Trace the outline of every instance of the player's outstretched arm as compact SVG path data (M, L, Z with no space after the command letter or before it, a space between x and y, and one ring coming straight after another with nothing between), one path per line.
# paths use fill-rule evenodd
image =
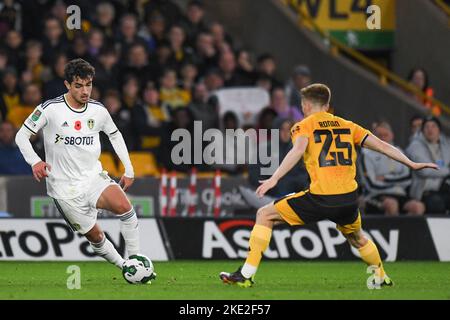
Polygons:
M371 134L367 138L364 143L363 147L369 148L370 149L381 153L399 162L404 164L410 168L414 170L419 170L427 168L434 169L438 170L438 166L433 163L417 163L412 161L397 148L381 140L375 136Z
M39 182L43 178L48 177L47 169L49 172L51 169L50 165L40 159L40 158L35 152L30 142L31 132L23 126L19 130L16 135L15 141L27 163L31 166L34 178Z
M134 180L134 171L132 165L127 148L125 142L121 133L118 130L112 134L108 136L111 143L117 155L121 161L124 166L125 170L124 174L121 178L119 183L122 187L125 192L133 184Z
M305 151L308 144L308 138L304 137L298 137L295 141L293 147L287 154L283 160L279 167L275 172L270 178L259 182L263 183L257 188L256 193L258 197L263 197L266 192L274 187L282 177L286 175L301 159Z

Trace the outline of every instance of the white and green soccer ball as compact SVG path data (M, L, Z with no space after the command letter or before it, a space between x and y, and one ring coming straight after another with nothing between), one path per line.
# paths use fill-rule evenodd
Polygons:
M156 274L154 271L154 267L152 262L147 256L140 254L129 256L129 258L124 263L122 267L122 273L124 278L128 283L133 284L143 284L148 283L152 280L156 278Z

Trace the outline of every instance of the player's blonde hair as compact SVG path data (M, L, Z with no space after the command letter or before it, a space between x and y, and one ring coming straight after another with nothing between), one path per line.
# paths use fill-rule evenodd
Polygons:
M302 100L306 100L311 102L312 103L317 105L324 106L329 105L331 98L331 91L328 86L327 86L323 84L317 84L312 84L300 90Z

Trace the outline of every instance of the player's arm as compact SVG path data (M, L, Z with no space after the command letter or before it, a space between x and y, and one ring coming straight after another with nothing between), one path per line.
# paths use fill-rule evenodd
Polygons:
M124 174L121 178L119 183L125 192L133 183L134 179L134 170L131 162L126 144L121 133L117 128L114 123L109 113L105 109L106 113L106 120L105 125L103 130L107 135L113 147L115 152L124 166L125 170Z
M417 163L412 161L397 148L381 140L375 136L370 133L364 141L362 146L381 153L384 154L390 158L404 164L405 165L414 170L419 170L427 168L438 169L437 165L433 163Z
M42 178L48 177L47 169L49 171L51 170L51 166L45 162L37 155L32 146L30 140L30 136L37 134L38 130L39 130L46 125L47 121L43 114L43 110L38 106L35 110L25 121L25 122L16 134L15 141L25 160L32 168L33 176L39 183Z
M286 175L301 159L307 147L308 143L308 138L303 136L298 136L295 140L292 148L287 154L283 160L279 167L275 172L269 179L259 182L263 183L257 188L256 193L261 198L266 192L274 187L282 177Z

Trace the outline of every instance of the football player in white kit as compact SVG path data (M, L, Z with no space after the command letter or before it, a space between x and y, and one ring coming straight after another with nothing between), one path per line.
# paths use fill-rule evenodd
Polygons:
M97 209L106 209L120 217L120 229L125 241L128 255L139 254L139 233L137 215L124 192L133 184L134 173L125 142L107 110L100 102L90 99L95 69L83 59L74 59L65 66L65 83L68 93L40 104L26 120L16 135L16 142L26 160L32 167L34 178L38 181L46 177L47 192L54 200L56 206L72 230L84 235L89 241L94 252L121 269L124 260L107 238L97 223ZM101 151L99 136L100 130L107 134L118 156L126 169L118 184L108 176L107 172L103 171L99 158ZM45 147L45 162L35 153L29 140L31 135L35 135L42 128Z

